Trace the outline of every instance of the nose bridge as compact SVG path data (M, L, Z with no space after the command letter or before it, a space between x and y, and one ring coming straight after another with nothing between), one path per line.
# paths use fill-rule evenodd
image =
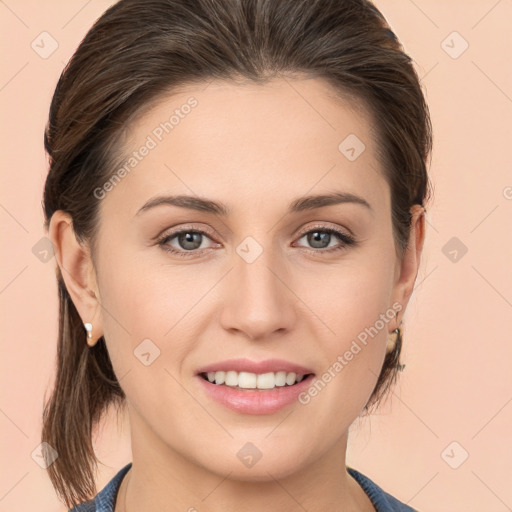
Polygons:
M243 331L251 338L263 337L278 329L287 328L293 319L293 296L285 285L286 277L282 271L286 266L279 263L276 253L272 248L264 247L254 239L248 236L236 249L234 255L234 266L228 286L231 294L230 300L226 301L223 316L224 327L230 329L234 328Z
M236 264L236 277L248 297L252 297L253 300L260 300L271 301L277 298L276 295L280 293L278 280L276 276L276 268L278 267L274 253L271 249L267 248L253 261L249 262L242 257Z

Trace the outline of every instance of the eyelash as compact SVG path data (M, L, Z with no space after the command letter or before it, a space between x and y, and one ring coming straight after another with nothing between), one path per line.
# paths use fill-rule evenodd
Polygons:
M342 244L328 249L305 249L309 252L317 254L326 253L330 254L341 250L345 250L349 247L358 245L358 243L355 238L343 232L333 228L322 226L316 226L304 232L299 237L299 239L310 233L317 232L325 232L337 236L342 242ZM192 233L201 234L211 238L209 233L205 231L197 229L182 229L169 234L166 234L158 239L157 244L162 247L162 249L180 257L192 257L201 251L196 249L188 251L174 249L169 247L168 242L177 236L183 233Z

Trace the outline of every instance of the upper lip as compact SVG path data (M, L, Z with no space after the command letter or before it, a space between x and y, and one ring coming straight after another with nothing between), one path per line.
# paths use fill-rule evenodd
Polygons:
M312 370L295 363L280 359L269 359L261 361L255 361L245 358L231 359L213 363L198 369L197 374L220 371L227 371L246 372L260 374L282 371L289 373L293 372L302 375L313 373Z

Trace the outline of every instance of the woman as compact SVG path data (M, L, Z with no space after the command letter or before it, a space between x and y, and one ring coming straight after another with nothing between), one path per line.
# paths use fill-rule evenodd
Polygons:
M60 78L51 105L44 143L51 162L44 193L45 224L56 253L60 308L56 386L44 409L42 438L59 456L47 467L53 486L68 506L77 511L198 510L413 511L345 462L349 426L383 399L400 371L401 322L415 283L424 239L425 204L431 191L426 169L431 147L431 128L427 105L411 61L379 11L366 0L121 0L104 13L85 37ZM133 459L97 495L93 477L96 461L91 436L110 404L129 415Z

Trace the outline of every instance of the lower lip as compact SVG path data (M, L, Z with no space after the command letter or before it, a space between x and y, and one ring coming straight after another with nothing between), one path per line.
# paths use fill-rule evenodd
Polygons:
M311 374L295 385L277 387L270 390L242 390L224 385L218 385L211 383L199 375L197 377L209 397L228 408L240 413L258 415L271 414L280 410L298 400L298 396L310 386L315 375Z

